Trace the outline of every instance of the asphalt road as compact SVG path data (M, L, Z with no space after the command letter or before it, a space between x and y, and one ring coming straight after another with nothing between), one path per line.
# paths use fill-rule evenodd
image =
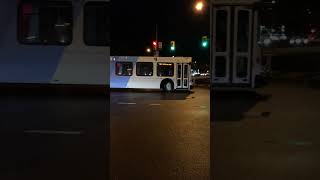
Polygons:
M191 94L182 92L177 93L165 94L157 92L115 92L111 93L111 175L113 180L181 180L209 180L210 166L209 144L210 132L209 112L210 108L209 90L204 88L196 88Z
M122 92L111 94L111 120L109 124L109 100L104 96L97 97L91 96L6 95L0 96L0 140L1 144L0 153L0 179L9 180L71 180L103 180L108 179L108 172L111 172L112 179L124 180L145 179L209 179L209 142L210 134L209 111L209 89L194 89L194 93L180 93L165 94L157 92L144 93ZM108 136L111 133L111 143ZM107 165L111 161L111 168ZM108 149L112 149L109 155ZM108 131L111 124L111 131Z
M91 96L53 96L25 95L21 96L16 95L0 96L0 140L1 144L0 149L0 180L58 180L106 180L108 175L108 151L110 143L108 138L109 132L109 112L108 99L104 96L99 96L95 97Z
M271 84L260 90L259 94L251 93L216 93L213 97L213 120L211 124L211 169L214 180L253 180L257 179L262 180L278 180L289 179L302 180L306 179L311 180L317 180L320 176L320 133L319 129L320 125L320 90L319 86L313 86L303 81L280 80L271 82Z

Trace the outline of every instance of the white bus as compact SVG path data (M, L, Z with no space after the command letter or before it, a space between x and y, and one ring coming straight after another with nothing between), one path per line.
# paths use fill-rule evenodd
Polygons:
M105 87L109 85L109 64L110 50L109 46L110 32L110 4L109 0L43 0L39 1L35 0L0 0L0 7L0 84L48 84L55 85L59 84L66 85L101 85Z
M122 88L145 89L160 89L168 92L176 90L190 90L191 82L191 66L192 58L188 57L154 57L132 56L111 56L110 73L110 88Z

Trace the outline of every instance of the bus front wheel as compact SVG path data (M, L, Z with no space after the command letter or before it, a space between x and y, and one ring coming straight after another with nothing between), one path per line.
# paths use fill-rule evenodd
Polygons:
M164 81L162 84L162 89L166 92L172 92L174 88L173 85L174 84L170 81Z

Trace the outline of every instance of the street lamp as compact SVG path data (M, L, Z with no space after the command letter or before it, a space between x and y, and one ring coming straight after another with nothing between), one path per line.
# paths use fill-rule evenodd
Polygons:
M199 10L199 12L203 10L204 6L204 2L202 1L198 1L197 3L196 1L195 8L198 12Z
M151 51L150 47L149 49L148 47L146 50L147 53L150 53Z

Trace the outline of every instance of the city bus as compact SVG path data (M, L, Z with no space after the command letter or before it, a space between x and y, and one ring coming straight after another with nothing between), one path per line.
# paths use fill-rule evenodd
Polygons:
M132 89L155 89L162 90L166 92L171 92L175 90L190 90L191 84L191 67L192 57L160 57L138 56L111 56L110 69L110 88L121 89L129 88Z
M40 86L45 84L50 86L63 85L73 86L82 85L88 86L92 85L96 85L105 89L109 84L109 68L110 46L109 42L110 36L110 0L52 0L48 1L44 0L39 1L35 0L0 0L0 50L0 85L13 84L19 84L23 86L33 85Z

